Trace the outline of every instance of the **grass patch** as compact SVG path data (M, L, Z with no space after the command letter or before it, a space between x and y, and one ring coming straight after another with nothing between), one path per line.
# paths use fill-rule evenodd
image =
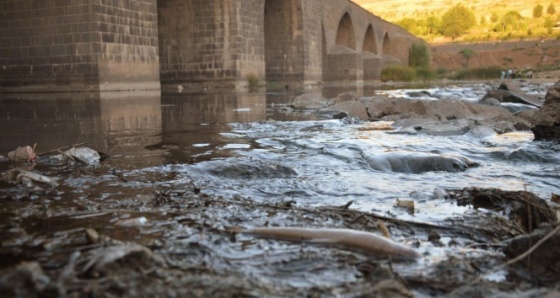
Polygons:
M398 81L402 82L423 81L429 81L438 78L436 71L428 67L422 67L416 68L401 66L390 66L383 69L381 76L381 80L385 82L388 81Z
M485 68L478 68L464 69L456 72L450 79L457 80L473 80L492 79L496 79L500 78L501 74L502 68L496 67L489 67Z
M385 82L388 81L397 81L410 82L416 80L416 73L414 69L409 67L401 66L388 66L382 70L381 76L381 80Z
M560 62L556 62L556 63L544 65L539 66L536 68L536 72L540 72L553 71L560 70Z
M425 67L423 68L416 68L415 70L416 78L417 80L426 81L430 81L435 79L438 77L437 73L433 69Z
M248 84L248 88L250 92L256 92L258 89L259 81L259 77L255 74L248 74L246 77Z

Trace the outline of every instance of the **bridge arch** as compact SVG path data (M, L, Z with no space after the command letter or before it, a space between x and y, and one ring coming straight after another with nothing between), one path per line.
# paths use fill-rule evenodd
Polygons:
M379 53L378 52L377 47L377 43L375 35L373 28L371 24L368 26L364 39L362 52L369 52L375 54Z
M378 48L377 39L375 35L372 24L369 24L366 30L363 42L362 50L363 72L363 77L364 81L371 81L380 79L381 73L381 57L378 53Z
M356 42L353 23L350 14L346 11L339 21L335 42L336 45L342 45L354 50L356 50Z
M385 55L390 55L391 49L391 41L388 32L385 32L382 44L382 54Z
M407 42L402 40L398 35L390 36L386 31L383 39L382 52L382 67L384 68L388 66L395 65L403 65L403 63L408 63L406 59L408 55L408 46Z

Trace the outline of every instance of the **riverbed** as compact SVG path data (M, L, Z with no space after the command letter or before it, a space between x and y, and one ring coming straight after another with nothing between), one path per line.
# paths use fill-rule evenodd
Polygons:
M560 145L548 142L534 142L531 131L518 131L501 134L434 135L401 131L389 121L366 122L323 118L311 111L295 111L287 105L296 93L281 92L234 94L172 94L121 92L102 94L52 94L2 95L0 127L2 138L0 154L4 155L19 146L36 144L36 152L43 153L32 169L60 182L60 187L54 189L2 186L2 271L23 261L37 261L52 281L72 263L64 252L81 251L83 260L70 269L87 267L79 276L87 281L91 280L86 262L100 249L114 242L84 241L84 229L91 228L119 243L133 243L149 248L148 263L141 266L166 268L172 293L179 295L181 284L198 284L204 297L213 286L223 290L241 281L238 294L270 295L276 289L299 296L316 292L320 296L363 294L382 289L364 286L364 277L373 269L357 270L367 262L360 254L348 255L343 251L270 241L262 242L245 235L230 243L226 241L230 229L269 225L275 226L350 227L376 231L379 220L389 225L393 239L415 247L423 257L416 263L397 263L388 270L385 261L374 264L387 276L395 273L408 281L408 286L390 288L421 295L443 294L467 283L482 272L488 272L487 282L505 283L506 273L489 270L503 257L498 250L477 247L477 241L503 241L488 234L468 235L451 232L456 220L468 222L468 218L489 216L488 223L502 217L449 200L449 193L464 188L495 188L507 191L529 191L546 200L554 193L560 193ZM475 82L471 84L412 87L385 87L378 90L350 89L365 97L377 94L421 100L451 99L477 102L491 86ZM459 171L424 170L420 171L377 167L374 161L379 157L432 156L466 159L474 165ZM93 166L52 164L47 160L51 150L73 144L80 144L104 153L108 158ZM441 274L441 266L470 265L463 273L454 273L440 290L429 285ZM182 281L169 267L198 270L212 277ZM82 293L92 284L69 282L67 286L55 290ZM527 93L544 98L547 84L526 85ZM123 284L132 283L128 296L138 295L139 278L123 279ZM152 292L158 292L162 276L158 273L150 283ZM398 207L398 201L413 201L414 209ZM2 173L15 166L5 160L0 165ZM322 253L337 261L331 264L320 261ZM487 263L481 271L470 267L477 263ZM328 95L347 90L343 89L322 91ZM375 216L372 222L359 222L369 216ZM231 278L215 272L234 272ZM100 270L102 276L110 276L106 269ZM347 205L338 213L332 210ZM433 233L438 241L428 240ZM100 285L101 293L109 290ZM456 258L470 261L462 264Z

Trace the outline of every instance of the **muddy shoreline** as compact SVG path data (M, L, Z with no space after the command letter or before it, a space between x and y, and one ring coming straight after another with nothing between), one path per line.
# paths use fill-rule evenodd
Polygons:
M560 286L556 280L535 275L524 266L513 266L494 272L495 268L509 259L502 253L509 240L528 233L522 222L504 212L504 207L514 208L506 203L495 204L494 208L468 199L469 190L445 190L450 204L457 204L459 196L464 204L470 204L474 209L441 225L401 220L395 216L353 210L351 202L342 206L309 208L292 201L265 203L239 197L231 199L212 197L202 194L195 181L186 180L181 186L171 182L179 178L171 174L146 176L123 172L101 165L95 168L68 166L49 169L67 175L68 180L77 175L93 182L77 187L65 185L55 189L40 184L34 187L3 185L0 224L2 232L0 293L4 296L176 296L221 297L244 296L355 296L394 297L429 296L474 297L506 293L533 296L553 292ZM266 226L295 226L323 228L346 228L382 234L381 225L385 226L394 240L416 249L423 254L418 261L403 261L387 259L329 246L264 239L238 233L239 228ZM135 197L130 193L118 200L118 194L105 194L131 184L144 184ZM514 194L497 190L484 190L494 196L510 199ZM543 222L532 223L532 230Z

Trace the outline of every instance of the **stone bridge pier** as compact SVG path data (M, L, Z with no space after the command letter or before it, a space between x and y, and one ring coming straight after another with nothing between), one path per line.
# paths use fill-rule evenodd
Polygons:
M87 91L169 89L205 90L218 89L245 89L250 81L264 83L272 89L285 88L297 89L329 82L360 83L379 79L382 68L391 64L408 64L408 52L411 44L419 40L398 26L384 21L348 0L2 0L0 7L0 91Z

